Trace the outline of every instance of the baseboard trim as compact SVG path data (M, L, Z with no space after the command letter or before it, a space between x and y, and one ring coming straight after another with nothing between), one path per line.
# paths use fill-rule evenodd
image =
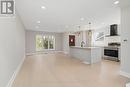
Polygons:
M38 52L30 53L26 53L26 56L29 56L39 54L52 53L64 53L64 51L47 51L43 52Z
M6 87L11 87L12 86L14 81L20 70L22 66L25 59L25 57L24 57L21 62L18 66L16 70L15 70L13 74Z
M125 71L120 71L120 75L124 76L125 77L130 78L130 73L124 72Z
M81 63L87 64L91 64L89 62L84 61Z
M64 54L68 55L70 53L63 51Z
M26 56L33 55L37 54L35 53L26 53Z

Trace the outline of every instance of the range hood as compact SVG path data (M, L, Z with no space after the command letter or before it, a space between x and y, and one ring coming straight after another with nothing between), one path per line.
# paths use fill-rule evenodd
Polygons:
M119 36L118 33L118 25L116 24L112 24L114 25L110 25L110 35L105 36L107 37L114 36Z
M110 25L110 36L117 36L118 34L118 25L116 24L112 25Z

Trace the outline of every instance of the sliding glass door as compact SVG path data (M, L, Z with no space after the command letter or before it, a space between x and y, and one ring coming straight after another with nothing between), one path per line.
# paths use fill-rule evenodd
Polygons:
M49 40L48 42L48 36L43 36L43 49L48 49L48 44Z
M55 44L55 40L54 36L49 36L49 44L48 42L49 46L49 49L54 49Z
M36 51L40 51L43 50L43 40L42 35L36 35Z
M49 50L54 50L55 48L55 37L52 35L36 35L36 51L40 51Z

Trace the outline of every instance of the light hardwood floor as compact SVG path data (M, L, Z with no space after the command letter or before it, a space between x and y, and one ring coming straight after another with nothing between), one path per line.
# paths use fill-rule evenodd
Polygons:
M74 58L72 58L68 56L61 53L56 53L54 54L42 54L30 56L27 56L27 57L17 77L16 78L12 87L125 87L125 84L129 82L130 82L130 79L123 77L119 75L120 66L118 62L110 61L105 60L100 63L89 65L84 64L80 61Z

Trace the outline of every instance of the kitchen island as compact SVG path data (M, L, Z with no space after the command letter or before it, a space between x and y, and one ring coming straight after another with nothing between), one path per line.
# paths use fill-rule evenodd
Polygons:
M75 46L71 46L70 49L70 56L75 57L73 58L81 59L79 60L83 61L83 63L87 64L91 64L99 62L102 60L102 51L101 47L85 47Z

